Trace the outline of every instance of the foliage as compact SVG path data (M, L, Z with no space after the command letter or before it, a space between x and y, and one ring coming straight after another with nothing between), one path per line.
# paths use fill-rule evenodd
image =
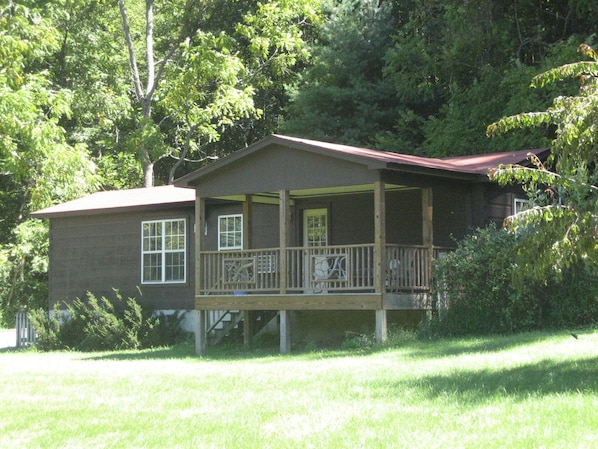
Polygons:
M292 87L287 119L281 127L285 133L349 144L373 144L376 139L392 131L394 119L400 110L393 98L393 86L385 81L382 73L384 56L390 47L393 28L392 6L390 2L380 2L376 0L346 0L338 2L328 2L327 19L316 33L315 42L312 46L313 60L312 65L300 77L296 85Z
M0 248L0 307L5 312L0 316L4 320L1 324L10 327L14 326L16 313L21 309L32 310L47 304L48 286L47 270L48 266L48 232L47 225L37 220L27 220L14 229L15 243Z
M448 309L440 308L436 324L439 332L451 335L461 334L512 333L539 327L540 312L534 298L533 284L516 285L513 281L516 273L520 268L514 263L514 256L518 242L515 236L493 226L477 231L460 242L456 250L448 254L437 262L434 277L437 281L436 292L448 305Z
M43 350L71 349L83 351L141 349L174 344L181 333L180 326L182 315L177 313L171 316L162 315L156 316L149 310L144 308L133 298L124 299L117 290L113 301L105 297L96 298L92 293L88 293L86 301L78 298L71 303L65 303L66 310L61 310L59 303L54 307L53 313L49 314L41 308L29 314L38 335L37 346Z
M598 274L591 265L582 263L568 269L560 276L551 276L540 282L528 274L534 259L519 263L516 252L527 243L524 237L492 225L486 228L479 229L459 243L456 250L437 261L434 276L436 280L435 292L444 304L439 305L438 312L424 332L452 335L510 333L549 328L569 328L598 323Z
M521 259L533 257L536 262L531 272L537 277L543 277L547 271L561 271L572 264L584 263L594 267L598 266L598 148L596 139L598 118L598 55L590 46L583 44L579 50L592 60L565 65L537 75L532 82L532 86L540 86L573 76L579 79L581 87L576 96L562 96L555 98L551 107L544 111L523 113L504 118L488 127L488 135L502 133L518 128L552 125L556 128L555 137L551 144L551 157L547 165L532 157L532 167L512 166L503 167L491 173L491 177L502 184L514 182L523 184L535 207L508 219L507 224L513 232L523 234L527 244L520 249Z

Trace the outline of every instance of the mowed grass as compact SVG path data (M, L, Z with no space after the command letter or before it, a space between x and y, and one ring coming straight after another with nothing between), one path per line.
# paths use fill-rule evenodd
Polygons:
M399 346L368 351L316 351L286 356L256 352L229 351L196 358L190 345L144 352L106 353L37 353L32 351L0 353L0 448L433 448L598 448L598 331L580 331L577 340L567 333L533 333L515 336L422 342L406 339Z

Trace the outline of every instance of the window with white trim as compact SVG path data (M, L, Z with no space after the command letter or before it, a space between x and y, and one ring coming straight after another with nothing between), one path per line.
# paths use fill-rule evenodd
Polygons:
M528 199L515 198L514 201L513 213L516 214L532 208L533 206L532 202Z
M173 219L171 220L142 221L142 284L175 283L186 283L186 219Z
M243 249L243 218L242 214L237 214L233 215L223 215L218 217L218 250L236 250Z

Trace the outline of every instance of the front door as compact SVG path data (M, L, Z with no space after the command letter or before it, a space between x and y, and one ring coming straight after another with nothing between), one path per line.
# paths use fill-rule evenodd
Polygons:
M303 215L303 246L306 248L304 256L304 282L306 293L325 293L323 286L323 280L327 279L329 270L327 257L323 254L320 255L315 251L309 249L312 248L323 247L328 245L328 211L325 207L320 209L305 209Z

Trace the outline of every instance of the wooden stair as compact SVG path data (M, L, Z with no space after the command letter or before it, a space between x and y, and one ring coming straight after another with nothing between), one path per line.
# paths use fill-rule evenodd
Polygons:
M223 312L220 318L210 325L207 332L209 345L214 345L224 340L237 341L243 341L244 319L244 312L237 310L228 310ZM253 322L254 340L258 334L269 324L271 320L277 317L277 311L252 311L251 318Z

